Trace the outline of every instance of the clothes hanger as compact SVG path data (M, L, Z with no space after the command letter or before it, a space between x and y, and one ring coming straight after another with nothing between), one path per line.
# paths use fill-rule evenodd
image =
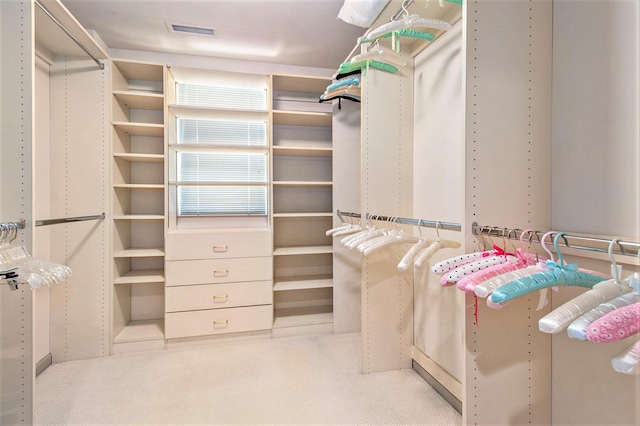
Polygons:
M587 341L605 343L616 342L639 333L640 333L640 301L614 310L604 315L593 322L588 328L586 334Z
M348 86L332 90L331 92L326 92L320 95L319 101L320 103L333 100L334 99L344 99L356 102L361 102L361 88L357 87Z
M457 285L459 289L464 291L469 294L474 293L474 290L477 285L493 277L512 271L530 266L536 265L540 258L537 254L529 254L523 238L527 235L533 236L533 229L523 230L520 237L521 248L514 248L515 256L511 256L506 263L496 265L480 271L471 274L458 281ZM517 230L511 230L514 232Z
M413 243L417 242L418 238L410 234L405 233L401 228L395 226L397 223L397 217L391 218L390 219L394 227L388 235L379 237L375 239L369 240L359 245L358 250L362 252L364 256L368 256L387 246L392 245L406 243Z
M367 220L367 229L361 231L355 234L346 237L341 240L341 243L346 247L351 249L355 249L359 243L368 240L366 239L374 238L379 235L384 231L373 224L370 217Z
M510 282L539 272L546 269L545 261L540 261L534 264L522 268L500 274L486 280L476 285L473 290L475 295L482 298L489 298L493 291ZM550 250L546 247L545 242L546 238L554 233L551 231L544 234L541 238L538 236L538 241L549 256L549 260L553 261L554 257ZM535 235L537 236L537 232L533 232L530 236L529 242L531 242L531 238ZM491 301L487 299L487 304L491 304ZM544 257L539 260L546 260ZM492 303L491 307L496 308Z
M450 286L455 284L461 279L475 272L483 270L495 265L507 263L510 257L514 257L512 253L508 253L494 243L493 246L493 253L464 264L454 269L442 276L440 282L442 286ZM493 242L490 237L488 238Z
M596 284L608 278L607 276L593 271L579 270L576 264L568 265L564 265L562 254L558 247L558 240L566 234L563 232L556 234L554 240L554 248L558 257L558 262L548 261L544 264L548 269L510 282L493 291L490 297L494 303L502 303L530 293L539 290L559 285L572 286L578 286L587 288L591 288Z
M620 280L621 268L616 262L613 255L613 246L620 240L616 238L609 245L608 252L611 262L611 274L614 278L598 283L592 288L555 309L551 312L539 320L539 330L546 333L554 334L563 330L575 319L602 303L629 292L631 289L630 284L631 276L624 280Z
M398 68L390 64L374 60L364 60L357 62L353 63L349 61L342 63L337 71L336 76L343 75L355 71L362 72L362 69L365 69L365 74L370 67L373 68L392 73L398 73Z
M398 270L402 272L407 270L412 263L417 254L418 254L427 243L427 241L423 239L421 227L422 219L419 219L418 223L419 239L405 254L397 266Z
M373 45L369 48L367 52L356 55L350 61L354 63L366 60L373 60L389 64L396 67L402 67L406 66L406 63L395 50L385 48L379 45L379 40L375 40Z
M481 231L478 241L480 245L480 251L464 254L438 262L432 266L432 272L438 275L443 275L453 270L458 267L473 261L493 254L494 250L485 250L486 242Z
M347 221L340 226L326 231L326 236L332 236L336 237L351 234L357 232L361 230L360 223L358 222L354 222L354 219L350 217L347 217ZM342 217L338 212L338 216Z
M459 242L451 240L445 239L441 239L439 232L438 225L440 224L439 220L436 224L437 240L433 242L418 255L415 260L414 264L416 268L422 268L423 264L426 262L438 251L445 248L458 248L462 245Z
M392 34L401 32L408 29L420 27L423 28L429 28L447 30L451 28L450 23L439 19L421 17L415 14L409 15L407 2L403 1L402 7L403 19L397 20L393 20L374 29L364 36L362 43L369 42L382 37L390 37Z
M68 279L72 273L71 269L67 266L32 257L23 246L12 246L7 243L0 246L0 271L3 271L2 275L6 275L7 270L13 272L13 278L19 277L27 282L32 289L43 287L49 287L58 282ZM14 237L9 241L14 241Z
M612 367L617 372L625 374L634 375L640 374L640 339L637 342L633 343L611 360Z

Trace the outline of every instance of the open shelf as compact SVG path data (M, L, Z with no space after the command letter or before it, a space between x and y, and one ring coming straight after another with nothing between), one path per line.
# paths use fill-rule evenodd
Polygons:
M324 324L329 324L333 323L333 317L332 306L319 306L315 307L295 308L280 309L276 309L275 312L273 328L276 329L280 328L295 327Z
M314 212L304 213L300 212L298 213L273 213L273 218L308 218L333 217L333 212Z
M131 162L138 162L161 163L164 161L164 154L154 154L132 153L114 153L113 155L115 159L120 159Z
M114 91L113 94L116 99L120 101L129 108L136 109L162 110L164 106L164 94L150 93L135 91Z
M114 284L130 284L153 283L159 283L165 281L164 270L159 269L157 270L134 270L130 271L125 274L114 280Z
M321 275L317 276L307 276L285 277L276 277L274 280L274 291L287 291L308 289L327 288L333 287L333 280L331 275Z
M274 249L273 255L277 256L309 255L322 254L328 254L333 252L333 247L330 245L323 245L321 246L309 246L287 247L278 247Z
M333 149L330 147L303 147L281 146L273 146L273 155L294 156L311 156L330 157L333 153Z
M153 320L130 321L125 327L114 339L114 343L126 343L153 340L164 340L164 319L157 319Z
M125 258L148 257L164 257L166 251L161 247L156 248L131 248L127 249L114 253L114 258Z
M273 111L273 125L288 125L307 126L330 127L332 124L332 114L325 112L313 112L291 111Z
M164 134L164 124L148 123L120 122L112 122L114 127L123 131L131 135L140 136L149 136L162 137Z
M274 181L272 185L279 187L311 187L309 186L318 187L329 187L333 185L333 182L321 181Z

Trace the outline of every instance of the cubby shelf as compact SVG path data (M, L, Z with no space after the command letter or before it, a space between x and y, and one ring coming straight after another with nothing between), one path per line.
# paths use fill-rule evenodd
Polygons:
M273 256L287 256L308 255L325 254L329 254L333 252L333 249L331 245L323 245L319 246L307 246L285 247L278 247L274 249Z
M163 257L165 254L165 250L161 246L156 248L131 248L122 250L118 252L114 253L113 258L129 258L152 257Z
M323 126L330 127L332 122L332 114L327 112L290 111L273 111L273 125L316 126L320 127Z
M114 284L129 284L152 283L160 283L165 281L164 270L162 269L158 269L156 270L134 270L130 271L114 280Z
M154 320L150 320L130 321L114 339L114 343L127 343L154 340L164 340L164 319L156 319Z
M116 90L112 92L116 99L121 102L129 108L136 109L161 110L163 109L164 101L164 95L155 93L147 93L136 91L120 91Z
M329 288L333 287L333 280L331 275L322 275L320 276L307 276L285 277L276 277L274 280L274 291L285 291L309 289L324 288Z
M139 162L160 163L164 162L165 155L161 154L154 154L132 153L114 153L113 155L115 159L120 159L131 162Z
M309 156L330 157L333 153L333 149L330 147L303 147L281 146L273 146L273 155L294 156Z
M114 127L123 131L131 135L140 136L153 136L160 137L164 135L164 124L146 123L124 122L120 121L118 122L114 122L112 123Z

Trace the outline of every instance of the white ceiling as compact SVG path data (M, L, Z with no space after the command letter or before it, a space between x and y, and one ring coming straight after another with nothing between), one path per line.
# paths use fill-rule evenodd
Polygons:
M355 46L357 38L366 30L346 23L336 18L344 0L60 0L85 28L95 30L110 48L196 55L321 68L337 68ZM216 31L216 37L169 32L167 22L196 26L213 27Z

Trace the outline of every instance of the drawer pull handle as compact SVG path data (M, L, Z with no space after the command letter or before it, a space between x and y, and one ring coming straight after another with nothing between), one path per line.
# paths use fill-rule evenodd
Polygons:
M214 328L219 327L225 327L228 325L229 321L227 320L214 320L213 324L214 326Z
M228 276L229 270L227 269L223 270L214 270L213 275L214 273L214 277L224 277Z
M214 295L213 298L213 302L215 303L219 303L226 302L228 299L228 295Z
M214 245L213 248L213 252L217 252L218 253L223 252L227 252L228 250L228 245Z

